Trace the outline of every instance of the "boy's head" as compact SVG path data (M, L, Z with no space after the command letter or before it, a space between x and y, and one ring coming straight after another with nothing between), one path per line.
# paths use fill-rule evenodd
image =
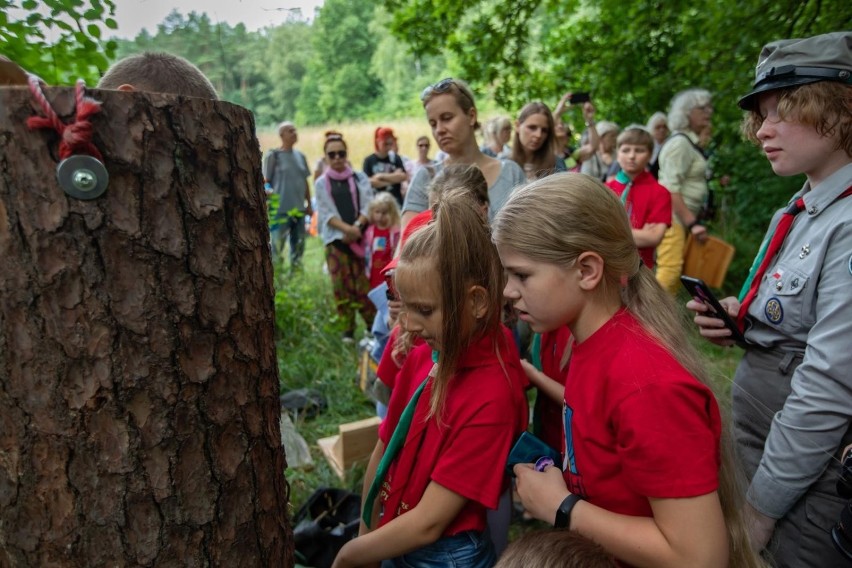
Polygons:
M767 44L761 51L755 73L755 82L751 91L739 100L739 106L747 111L742 126L743 133L753 142L758 143L757 133L763 122L757 104L760 94L775 90L778 95L778 113L782 119L788 118L812 126L823 136L836 137L838 148L843 148L848 155L852 156L852 114L848 111L852 104L852 32L844 31L825 34L808 38L780 40Z
M117 62L110 67L98 83L98 88L128 91L144 91L166 93L217 100L218 96L212 84L198 68L184 58L166 53L146 52L129 56Z
M511 543L494 568L524 568L528 567L549 568L616 568L617 564L614 558L595 542L579 534L568 530L547 530L528 533Z
M622 170L632 177L644 171L650 161L652 155L654 144L653 136L643 127L636 125L631 125L619 134L616 144L617 146L617 160Z

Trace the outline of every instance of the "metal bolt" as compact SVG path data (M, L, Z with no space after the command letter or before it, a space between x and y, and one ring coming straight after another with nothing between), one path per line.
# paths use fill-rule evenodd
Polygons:
M72 182L75 188L85 192L94 190L97 186L97 177L91 170L85 169L77 169L72 176Z

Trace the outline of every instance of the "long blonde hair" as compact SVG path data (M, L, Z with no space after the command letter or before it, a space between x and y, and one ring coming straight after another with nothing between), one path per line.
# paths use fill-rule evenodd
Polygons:
M493 336L497 350L497 342L503 339L500 324L504 275L497 251L491 241L489 229L478 210L476 202L464 187L442 194L439 207L434 211L434 220L411 235L402 248L397 270L407 264L427 262L430 270L440 276L441 320L441 349L430 402L430 416L438 415L446 395L447 385L454 374L462 355L472 343L485 336ZM472 322L465 317L471 286L478 286L485 290L484 303L486 307L484 315Z
M648 335L660 343L695 379L712 388L705 368L686 331L683 312L657 282L651 270L644 266L639 257L625 210L617 196L599 181L583 174L563 173L543 178L516 190L492 222L493 241L498 245L512 249L534 261L568 267L582 252L596 252L604 261L604 273L598 292L606 297L619 293L622 303L642 325ZM740 511L743 502L742 487L739 472L732 457L734 449L724 427L720 446L721 460L718 491L728 531L731 566L750 568L765 565L751 548Z

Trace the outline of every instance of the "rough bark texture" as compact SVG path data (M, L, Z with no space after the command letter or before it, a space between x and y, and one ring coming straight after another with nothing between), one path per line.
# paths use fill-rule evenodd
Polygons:
M162 95L91 91L104 108L94 119L95 139L111 177L107 193L93 202L68 198L56 183L57 135L50 131L29 131L24 122L36 112L26 88L1 88L0 93L0 566L289 566L293 564L284 455L279 432L279 385L273 338L273 290L258 145L250 112L227 103ZM46 89L56 111L67 119L73 112L73 89Z

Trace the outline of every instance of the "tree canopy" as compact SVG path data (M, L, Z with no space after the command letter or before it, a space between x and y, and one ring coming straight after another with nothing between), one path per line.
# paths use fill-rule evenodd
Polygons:
M104 29L116 30L117 24L113 18L115 6L114 0L22 0L0 0L0 45L4 54L27 70L38 75L50 84L68 84L80 78L93 83L106 70L115 53L116 41L103 39ZM25 14L20 18L11 17L13 10Z

